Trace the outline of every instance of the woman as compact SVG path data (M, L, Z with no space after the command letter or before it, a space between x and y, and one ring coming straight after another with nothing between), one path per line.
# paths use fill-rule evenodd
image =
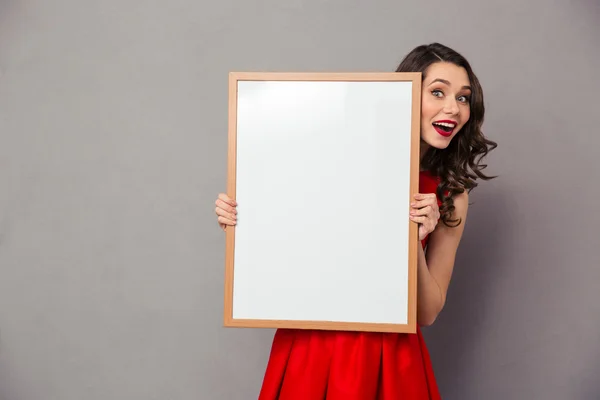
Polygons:
M476 178L491 179L480 171L486 167L479 162L497 144L484 137L481 130L484 114L483 93L479 82L467 61L455 51L440 44L418 46L404 58L395 72L422 72L422 96L419 194L415 194L408 217L419 226L418 233L422 244L419 248L418 261L418 293L417 320L419 326L429 326L434 322L444 306L455 260L455 255L464 229L468 206L468 194L476 185ZM440 399L428 352L419 327L416 334L377 333L299 330L278 330L275 335L259 400L395 400L399 399L416 400ZM236 201L221 193L216 202L216 213L222 229L236 224Z

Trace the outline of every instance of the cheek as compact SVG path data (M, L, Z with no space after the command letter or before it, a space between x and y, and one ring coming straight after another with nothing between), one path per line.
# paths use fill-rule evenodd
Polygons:
M461 113L461 124L462 124L461 128L469 121L470 117L470 109L469 107L465 107L465 108Z
M425 120L429 120L435 116L438 112L434 102L426 100L423 100L421 104L421 109L422 119Z

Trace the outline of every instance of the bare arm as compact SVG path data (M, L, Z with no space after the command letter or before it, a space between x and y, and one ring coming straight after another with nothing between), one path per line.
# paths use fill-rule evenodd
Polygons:
M467 215L468 203L468 196L466 192L455 196L454 201L455 209L451 219L461 218L461 224L456 227L448 227L441 221L430 235L426 255L420 244L418 256L418 270L417 274L418 280L417 319L419 325L428 326L434 323L445 304L447 291L449 286L454 266L456 254L464 229Z

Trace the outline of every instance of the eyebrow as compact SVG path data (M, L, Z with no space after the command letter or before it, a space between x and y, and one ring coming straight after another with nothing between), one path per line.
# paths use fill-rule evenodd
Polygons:
M447 86L451 86L449 81L448 81L444 79L438 78L434 80L429 84L429 86L433 84L433 83L440 82L446 84ZM466 85L462 87L462 89L471 90L472 90L471 86Z

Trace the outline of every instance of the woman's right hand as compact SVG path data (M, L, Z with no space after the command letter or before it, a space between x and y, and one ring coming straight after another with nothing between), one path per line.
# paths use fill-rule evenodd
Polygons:
M224 193L220 193L215 203L216 207L215 211L216 213L218 222L222 229L225 230L227 226L231 226L236 225L237 221L237 203L226 194Z

